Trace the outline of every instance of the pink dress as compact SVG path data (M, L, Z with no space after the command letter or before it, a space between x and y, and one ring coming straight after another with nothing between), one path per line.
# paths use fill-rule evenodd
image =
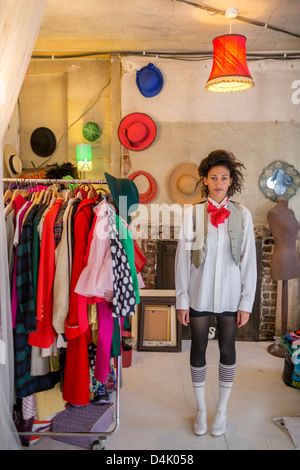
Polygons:
M102 201L95 209L96 219L86 267L82 271L76 285L75 292L88 298L95 298L95 301L102 299L109 301L112 301L113 295L113 273L109 234L108 229L108 220L107 205L106 201Z

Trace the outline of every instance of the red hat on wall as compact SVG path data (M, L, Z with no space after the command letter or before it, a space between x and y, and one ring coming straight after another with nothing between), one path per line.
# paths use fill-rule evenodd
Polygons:
M122 145L130 150L137 151L143 150L150 146L153 142L156 136L156 125L151 117L143 113L133 113L128 115L123 118L119 125L118 132L118 136L120 141Z

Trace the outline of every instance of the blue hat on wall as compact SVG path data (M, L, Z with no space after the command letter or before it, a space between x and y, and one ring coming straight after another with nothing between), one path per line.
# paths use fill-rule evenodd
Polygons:
M163 86L163 76L160 70L153 64L149 63L148 65L142 68L136 72L136 83L138 88L143 96L147 97L147 98L155 96L160 92Z

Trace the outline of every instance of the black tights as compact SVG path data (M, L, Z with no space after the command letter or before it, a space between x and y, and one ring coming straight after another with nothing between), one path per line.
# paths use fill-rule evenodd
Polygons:
M237 327L237 320L236 316L216 315L218 332L218 341L220 353L220 362L225 365L231 365L235 364L236 358L235 343L235 339ZM194 367L203 367L206 363L206 352L208 341L208 336L211 316L190 317L190 323L192 336L190 358L190 364Z

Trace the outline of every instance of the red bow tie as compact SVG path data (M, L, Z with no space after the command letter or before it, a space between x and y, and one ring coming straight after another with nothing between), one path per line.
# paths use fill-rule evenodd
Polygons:
M228 210L223 206L219 209L215 206L209 202L207 208L207 212L211 214L211 223L217 228L219 224L224 223L225 220L229 217L230 213L230 211Z

